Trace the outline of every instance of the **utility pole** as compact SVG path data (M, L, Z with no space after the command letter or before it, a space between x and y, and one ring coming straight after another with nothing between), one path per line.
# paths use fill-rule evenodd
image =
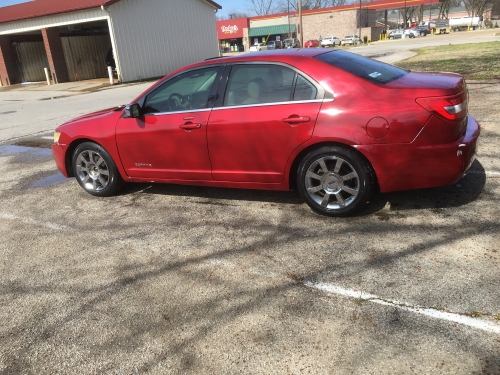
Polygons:
M288 38L292 38L292 36L290 30L290 0L287 1L288 9L288 16L287 14L288 22Z
M361 18L362 4L362 0L360 0L359 5L359 10L358 14L359 14L358 18L359 32L359 37L361 40L361 33L362 35L361 28Z
M299 8L299 21L300 37L299 42L300 40L300 48L302 48L304 44L303 39L303 33L302 16L302 0L298 0Z

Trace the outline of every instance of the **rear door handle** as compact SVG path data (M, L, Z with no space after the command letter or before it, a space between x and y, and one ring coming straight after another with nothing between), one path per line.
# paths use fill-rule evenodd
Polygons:
M294 115L287 118L282 119L283 122L290 124L297 124L301 123L308 122L310 121L310 117L304 116L298 116Z
M191 123L188 123L178 126L182 129L187 130L191 130L200 129L202 126L202 124L198 123L195 124Z

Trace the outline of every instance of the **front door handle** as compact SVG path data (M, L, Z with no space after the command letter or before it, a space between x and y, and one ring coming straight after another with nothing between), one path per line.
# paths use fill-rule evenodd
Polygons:
M195 124L191 123L188 123L178 126L182 129L187 130L191 130L200 129L202 126L202 124L198 123Z
M311 121L310 120L310 117L304 116L291 115L290 117L282 119L282 121L291 125L296 124L307 122Z

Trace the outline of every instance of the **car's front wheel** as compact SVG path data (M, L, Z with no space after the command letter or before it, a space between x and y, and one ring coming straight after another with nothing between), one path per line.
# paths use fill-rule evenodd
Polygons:
M81 187L91 195L104 197L113 195L122 187L123 181L112 158L104 148L97 144L92 142L85 142L76 147L73 153L72 164L75 177Z
M309 206L317 213L328 216L345 216L353 213L361 207L368 200L374 189L375 177L372 167L365 159L354 150L338 146L329 146L310 152L301 162L298 169L297 182L298 191Z
M426 36L426 33L425 32L421 32L420 35L421 36Z

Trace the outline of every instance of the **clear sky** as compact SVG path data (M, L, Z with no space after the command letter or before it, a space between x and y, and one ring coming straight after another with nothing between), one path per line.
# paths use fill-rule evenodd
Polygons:
M0 0L0 7L3 7L16 4L27 2L32 0Z
M229 14L235 12L241 12L252 13L247 10L248 4L245 0L212 0L214 1L218 4L222 6L222 9L218 11L217 16L222 16L227 19Z

